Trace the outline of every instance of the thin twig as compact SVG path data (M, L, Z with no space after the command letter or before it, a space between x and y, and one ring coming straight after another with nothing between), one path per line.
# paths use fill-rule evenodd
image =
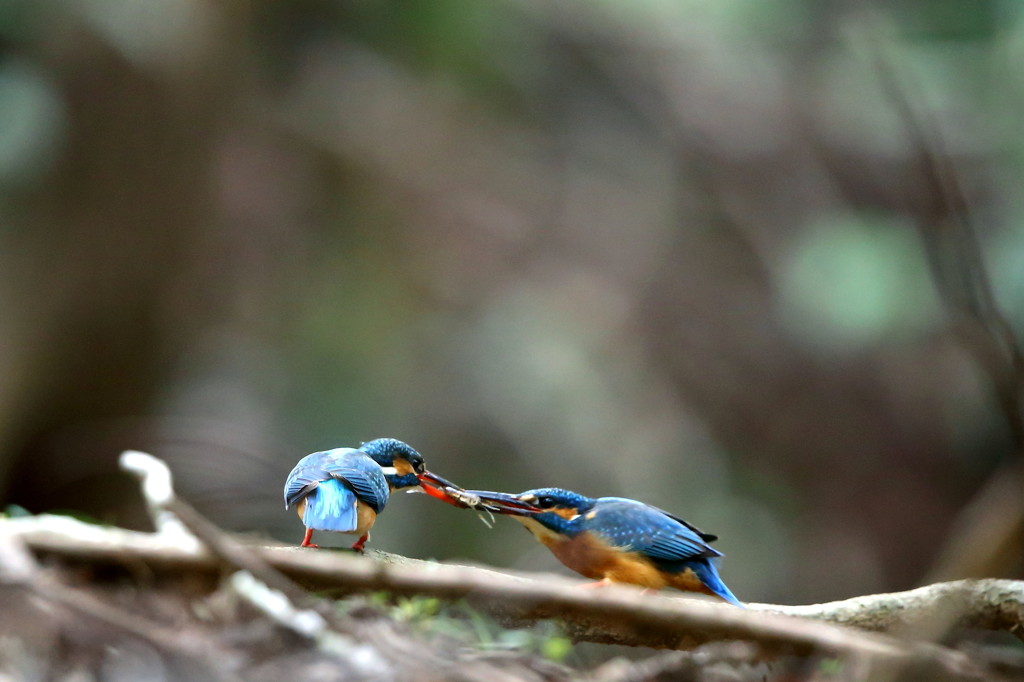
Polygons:
M312 606L313 602L308 593L268 564L258 555L202 517L198 512L174 493L172 476L166 464L149 454L136 451L127 451L121 455L121 467L139 477L142 484L142 492L158 533L190 534L205 547L232 567L245 571L300 606Z
M179 526L197 539L218 559L236 570L229 583L237 594L280 624L316 642L321 650L346 661L348 666L362 677L378 677L390 668L387 658L401 655L397 648L403 644L365 627L355 631L352 620L341 617L327 600L316 598L278 570L255 548L247 546L206 519L174 492L172 475L165 463L149 454L136 451L126 451L121 458L122 467L136 475L142 483L142 492L157 528L179 534ZM415 657L421 664L445 671L448 679L463 679L462 671L452 668L452 662L438 657L429 651L418 650Z

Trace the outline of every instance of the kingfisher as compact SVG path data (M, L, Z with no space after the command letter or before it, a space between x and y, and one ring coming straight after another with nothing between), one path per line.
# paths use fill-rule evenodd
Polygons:
M385 507L393 490L412 489L428 481L440 484L451 484L426 470L423 457L407 443L391 438L379 438L362 444L357 448L340 448L312 453L300 459L287 477L284 488L285 510L294 506L305 527L305 534L300 546L318 548L311 542L313 530L330 531L358 535L358 539L350 548L362 553L377 516ZM436 497L445 498L436 489L423 484L424 491Z
M594 587L614 583L627 583L654 590L671 587L684 591L707 594L742 608L741 603L719 577L715 561L723 555L708 545L718 537L702 531L686 521L663 510L636 500L617 497L590 498L562 488L541 488L514 495L490 491L466 490L445 490L464 506L472 507L478 499L493 511L511 516L521 523L567 567L598 582L587 584Z

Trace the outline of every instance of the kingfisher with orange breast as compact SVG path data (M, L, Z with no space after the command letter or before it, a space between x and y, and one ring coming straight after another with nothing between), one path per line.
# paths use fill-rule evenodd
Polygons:
M362 444L359 448L339 448L310 454L300 459L287 477L284 488L285 510L294 506L306 529L301 546L317 548L311 541L314 530L338 532L360 536L351 548L362 553L376 519L384 509L393 490L413 489L422 485L424 492L448 501L436 486L450 483L426 470L423 457L407 443L391 438L380 438Z
M521 523L567 567L597 582L594 586L612 583L627 583L655 590L667 587L710 595L737 606L743 606L719 576L715 561L723 555L708 545L718 537L702 531L682 519L656 507L632 499L616 497L590 498L562 488L534 489L515 495L505 493L444 487L443 491L462 506L473 508L484 504L488 510L511 516Z

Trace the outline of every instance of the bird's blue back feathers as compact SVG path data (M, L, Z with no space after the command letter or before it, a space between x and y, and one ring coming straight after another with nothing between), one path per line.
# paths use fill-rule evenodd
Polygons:
M701 557L718 557L721 553L706 544L701 535L689 525L655 507L628 498L606 497L598 499L596 509L600 510L592 527L595 532L612 536L623 545L657 560L675 561Z
M303 524L308 528L325 531L352 532L358 527L357 495L346 483L336 479L330 479L322 482L306 497L306 504L303 516Z
M314 493L318 487L331 480L341 481L347 484L359 500L367 504L377 513L381 512L387 504L390 494L387 480L379 464L362 451L349 448L339 448L333 450L313 453L301 459L295 466L286 480L284 491L285 508Z
M544 513L534 516L538 521L555 531L571 536L585 530L601 537L612 546L639 552L656 561L676 562L690 559L719 557L721 553L707 545L701 533L685 523L659 509L635 500L615 497L606 497L595 500L574 495L573 499L585 501L585 506L576 508L581 512L591 511L586 516L568 520L554 513Z

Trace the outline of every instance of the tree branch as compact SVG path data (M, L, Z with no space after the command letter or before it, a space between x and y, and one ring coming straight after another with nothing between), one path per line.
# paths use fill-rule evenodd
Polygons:
M835 623L870 631L912 636L918 639L927 639L929 631L934 631L941 621L948 627L1006 631L1024 641L1024 581L993 579L980 579L937 583L904 592L868 595L830 603L802 606L750 605L754 609Z
M960 581L933 585L908 592L867 596L844 601L810 606L749 605L748 610L681 596L647 595L627 586L613 586L600 590L579 590L578 581L554 576L510 574L473 566L433 563L370 550L366 558L343 551L313 551L287 546L252 546L247 549L304 587L350 592L384 590L400 595L422 595L452 600L463 599L507 623L521 624L552 617L561 621L576 640L667 648L689 648L711 641L734 639L756 642L763 654L828 654L893 663L924 658L948 670L965 671L972 665L964 654L933 645L913 643L878 633L902 634L954 612L956 625L1010 631L1020 638L1024 621L1024 582L1001 580ZM64 517L41 516L0 521L0 537L18 537L36 553L71 561L146 567L156 575L177 574L184 570L216 575L224 563L214 555L153 534L92 526Z
M993 580L939 584L904 593L863 597L836 603L801 607L750 605L745 609L700 599L644 593L631 586L612 586L599 590L579 590L579 581L552 576L512 574L471 566L434 563L373 551L366 558L346 551L313 551L290 546L259 546L223 532L174 495L166 465L143 453L131 453L123 460L140 478L159 531L151 534L94 526L65 517L41 516L0 521L0 548L22 543L37 553L69 563L114 564L137 570L142 565L155 577L189 572L219 578L225 565L258 577L260 582L247 578L247 591L279 620L291 621L297 604L315 603L301 587L344 593L383 590L398 595L416 595L466 601L507 624L524 625L543 619L558 619L575 640L684 650L714 641L737 640L752 643L760 656L834 655L873 675L884 670L889 677L909 669L941 672L948 678L975 679L985 675L983 664L958 651L906 637L932 634L921 624L940 623L943 633L950 624L1006 630L1020 637L1024 613L1024 582ZM0 577L24 573L25 561L7 561L0 555ZM273 608L276 597L260 585L269 585L293 605L289 608Z

